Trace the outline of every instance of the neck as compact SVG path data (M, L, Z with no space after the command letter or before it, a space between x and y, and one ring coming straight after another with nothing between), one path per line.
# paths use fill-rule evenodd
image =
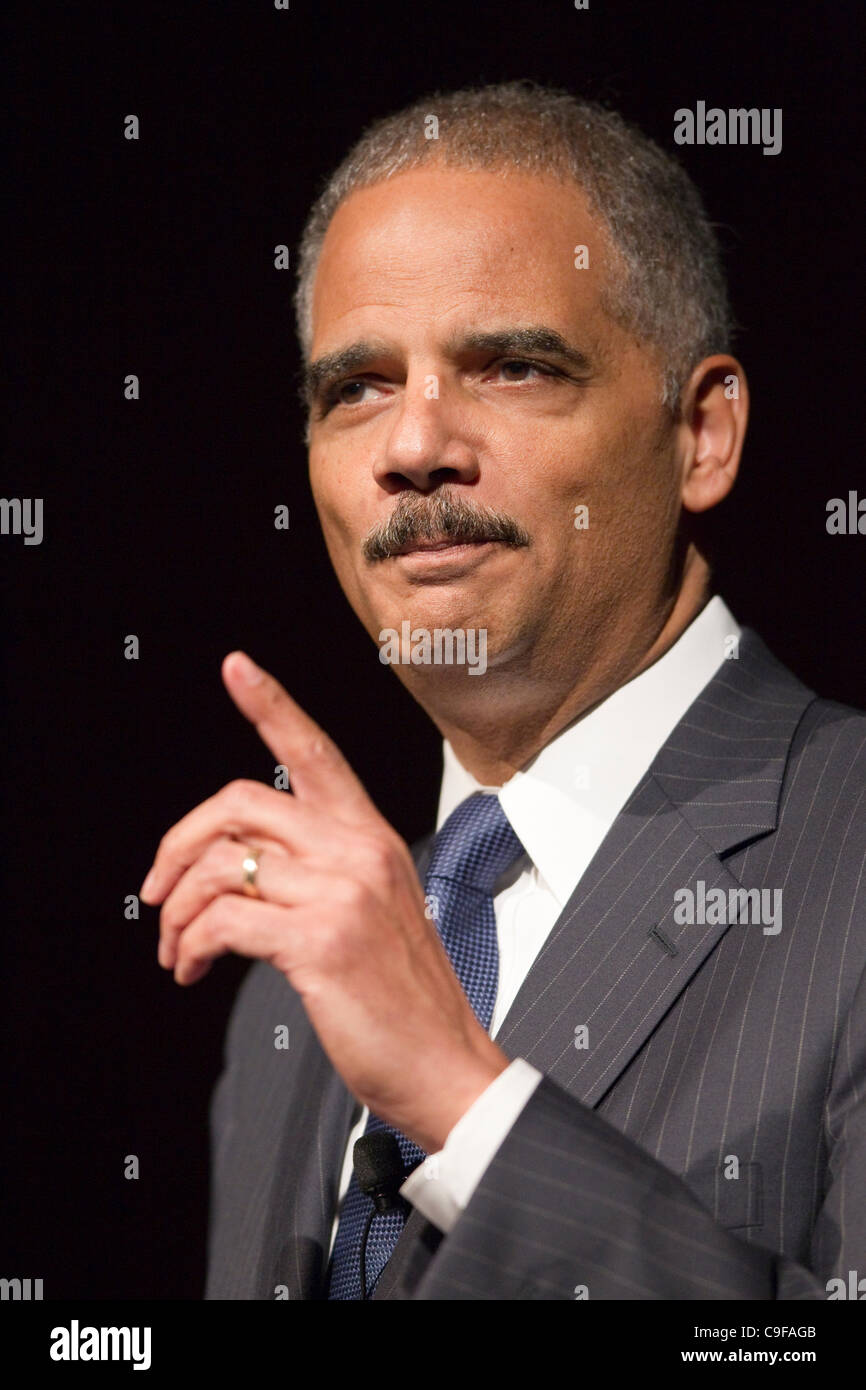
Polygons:
M508 667L488 666L481 696L456 708L423 699L421 691L413 691L463 766L484 786L501 786L536 756L554 737L660 658L673 645L710 598L710 572L703 559L687 568L681 588L673 599L637 613L615 626L607 626L580 652L580 669L565 664L553 671L517 672ZM646 639L648 633L654 634L648 645Z

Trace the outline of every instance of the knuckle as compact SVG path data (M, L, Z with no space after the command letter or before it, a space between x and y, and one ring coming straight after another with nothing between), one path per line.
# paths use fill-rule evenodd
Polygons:
M366 865L377 881L391 882L395 876L396 864L395 860L394 847L384 839L380 837L376 837L369 840L365 846L364 855Z
M304 741L299 751L297 759L302 765L320 767L336 763L336 748L323 733L319 732L311 735Z
M337 903L348 910L355 911L361 907L366 896L367 890L365 885L357 878L344 876L334 879L332 887L333 894Z
M233 779L223 790L222 797L231 809L238 808L247 805L253 793L253 789L257 784L247 779Z
M279 682L273 679L269 676L266 677L263 693L267 704L271 712L283 710L286 704L285 692Z

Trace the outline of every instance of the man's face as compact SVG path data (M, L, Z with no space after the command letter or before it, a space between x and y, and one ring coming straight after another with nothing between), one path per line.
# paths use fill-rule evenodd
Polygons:
M674 431L660 405L660 360L609 318L599 301L608 271L607 239L576 186L526 174L454 169L433 165L353 193L337 210L325 238L315 282L311 360L316 384L310 431L310 480L332 563L351 605L374 639L408 619L413 627L486 629L488 666L532 677L577 672L613 642L656 635L653 626L669 589L681 486ZM406 681L465 681L466 671L437 667L397 667ZM588 247L589 268L575 268L575 247ZM380 528L396 516L405 522L395 535ZM449 523L445 546L436 527L444 515ZM471 543L458 545L469 519Z

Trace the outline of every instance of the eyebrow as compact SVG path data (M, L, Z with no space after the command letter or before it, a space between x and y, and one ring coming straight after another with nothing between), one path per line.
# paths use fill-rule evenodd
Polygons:
M388 350L384 343L364 340L357 342L346 347L323 355L304 367L301 376L301 394L309 406L319 394L327 383L360 370L377 356L384 355Z
M544 325L534 325L486 331L468 331L449 341L446 347L449 355L458 356L461 352L484 351L499 355L519 356L529 353L540 353L557 358L585 377L593 371L594 364L590 357L554 330ZM309 407L329 382L359 371L377 357L385 355L392 350L383 342L364 340L323 355L304 367L301 376L301 395Z
M458 341L450 346L452 351L487 351L501 355L518 355L534 352L556 357L567 363L580 373L586 375L592 371L594 365L590 357L554 330L544 325L525 326L489 331L471 332L461 335Z

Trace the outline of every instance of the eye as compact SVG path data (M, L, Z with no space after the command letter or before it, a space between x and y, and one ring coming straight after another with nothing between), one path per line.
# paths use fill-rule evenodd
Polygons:
M530 373L552 376L556 374L552 367L527 359L503 359L494 365L494 370L503 374L506 380L515 383L531 379Z
M524 360L516 359L501 363L500 368L510 380L521 379L529 371L533 370L534 364Z
M347 379L334 385L327 395L327 401L329 405L341 404L350 406L362 403L364 399L363 392L372 384L362 379Z
M348 410L367 403L378 398L366 395L367 390L380 391L381 382L363 377L357 378L345 378L323 386L320 391L314 408L318 419L323 419L336 407L343 407Z

